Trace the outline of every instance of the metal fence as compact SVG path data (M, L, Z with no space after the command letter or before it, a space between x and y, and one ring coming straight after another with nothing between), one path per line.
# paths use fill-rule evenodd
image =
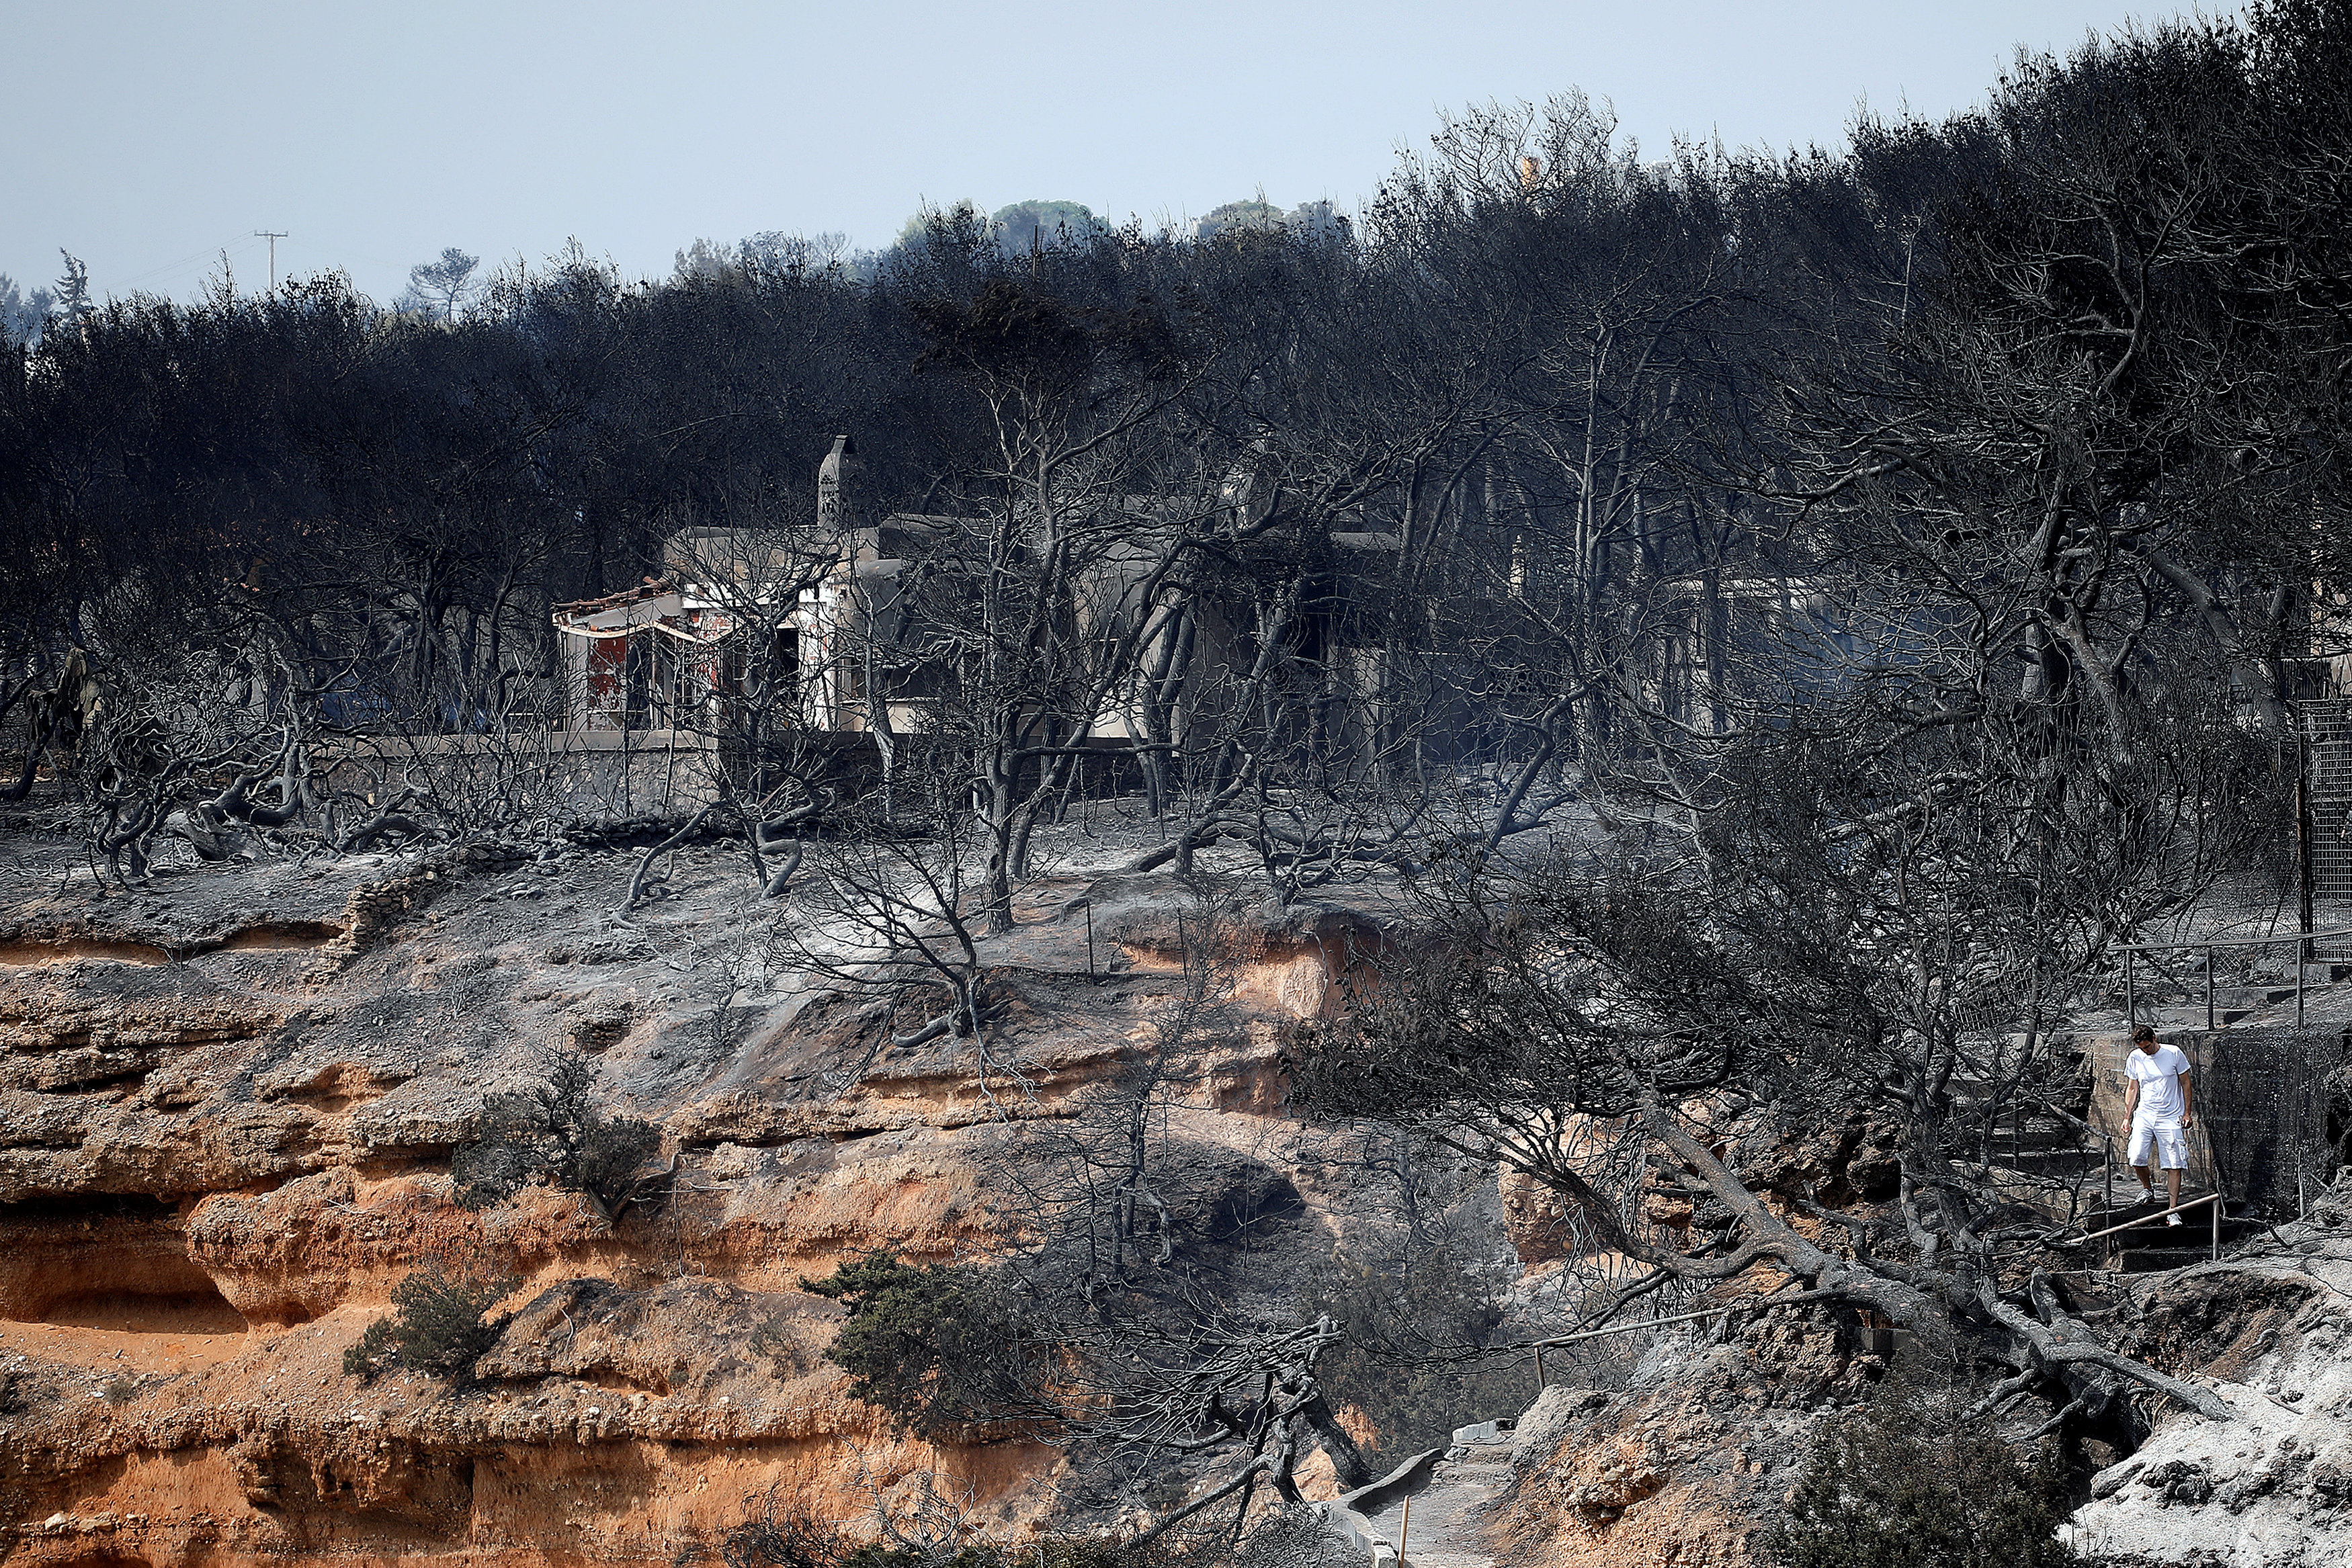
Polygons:
M2352 698L2335 697L2296 704L2300 759L2297 820L2298 858L2306 930L2352 925ZM2307 956L2315 961L2352 962L2352 936L2315 942Z
M2325 1190L2352 1150L2347 1148L2334 1077L2352 1053L2344 1025L2298 1030L2275 1027L2221 1031L2205 1041L2206 1068L2196 1079L2196 1110L2209 1145L2218 1184L2233 1202L2250 1202L2256 1211L2280 1219L2299 1214L2307 1197Z

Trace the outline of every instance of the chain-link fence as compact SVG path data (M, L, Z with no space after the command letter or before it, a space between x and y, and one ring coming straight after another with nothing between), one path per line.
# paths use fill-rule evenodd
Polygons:
M2258 1026L2223 1030L2204 1036L2198 1054L2204 1058L2195 1080L2196 1107L2221 1190L2230 1196L2234 1213L2242 1203L2275 1220L2296 1217L2307 1200L2326 1189L2337 1168L2352 1156L2347 1147L2346 1067L2352 1062L2352 1028L2339 1024L2302 1029Z
M2304 701L2296 705L2301 758L2298 834L2302 889L2311 930L2352 925L2352 697ZM2308 957L2321 962L2352 962L2352 936L2316 940Z

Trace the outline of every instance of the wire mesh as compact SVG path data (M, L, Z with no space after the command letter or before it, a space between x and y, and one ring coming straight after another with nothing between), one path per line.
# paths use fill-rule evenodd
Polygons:
M2305 890L2310 901L2313 927L2323 929L2352 924L2352 697L2310 700L2296 705L2301 741L2303 780L2300 831ZM2309 957L2321 962L2352 962L2352 937L2316 942Z
M2275 1219L2294 1217L2307 1196L2325 1190L2347 1155L2339 1071L2352 1055L2352 1030L2333 1024L2324 1028L2255 1027L2220 1031L2207 1037L2208 1065L2197 1075L2195 1110L2205 1130L2219 1183L2235 1209L2242 1202Z

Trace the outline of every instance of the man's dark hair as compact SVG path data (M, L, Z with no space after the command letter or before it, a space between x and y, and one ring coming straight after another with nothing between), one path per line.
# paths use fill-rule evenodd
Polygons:
M2134 1030L2131 1041L2136 1044L2155 1040L2155 1032L2151 1025L2142 1023Z

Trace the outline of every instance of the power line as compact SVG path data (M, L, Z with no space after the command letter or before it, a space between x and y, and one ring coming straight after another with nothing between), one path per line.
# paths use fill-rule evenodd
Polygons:
M238 236L230 236L230 238L196 253L157 266L121 280L121 287L130 287L168 273L173 272L217 254L231 250Z

